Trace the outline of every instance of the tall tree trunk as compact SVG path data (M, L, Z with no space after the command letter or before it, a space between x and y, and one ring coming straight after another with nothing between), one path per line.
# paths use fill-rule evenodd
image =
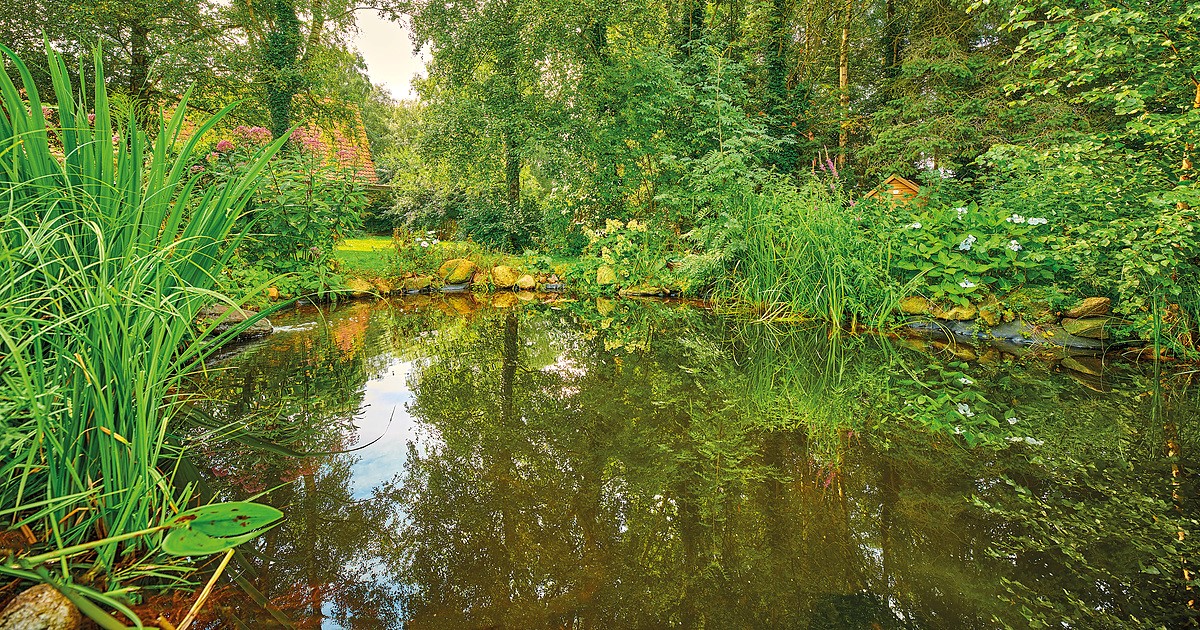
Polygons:
M899 76L900 67L902 56L902 30L896 16L896 0L886 0L884 36L883 46L884 50L884 75L886 79L893 80ZM892 86L888 85L889 91Z
M271 119L271 130L276 139L287 134L292 124L292 100L301 87L301 75L298 65L298 58L301 41L300 23L292 0L275 0L272 6L273 26L267 36L263 56L267 96L267 106Z
M520 198L521 184L520 177L522 165L520 150L516 132L511 130L506 133L505 142L505 178L507 189L507 203L511 212L516 213L520 211Z
M131 58L129 82L128 89L131 96L139 104L146 100L148 95L149 55L149 27L143 23L134 23L131 28L130 47Z
M845 0L843 20L839 52L839 92L840 102L839 149L837 159L837 165L840 172L845 166L850 122L849 117L850 102L849 83L849 44L852 16L853 0Z

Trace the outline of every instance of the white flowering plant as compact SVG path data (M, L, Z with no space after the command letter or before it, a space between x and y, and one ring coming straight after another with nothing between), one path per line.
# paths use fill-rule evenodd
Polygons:
M1054 228L1050 218L1039 216L1029 217L998 206L982 207L975 203L957 202L947 203L935 197L926 199L924 205L915 203L910 206L914 213L899 217L900 229L893 231L898 241L898 255L893 265L901 282L913 282L926 288L927 295L965 305L977 296L981 297L989 292L1006 292L1018 286L1052 280L1058 264L1050 254L1055 239Z

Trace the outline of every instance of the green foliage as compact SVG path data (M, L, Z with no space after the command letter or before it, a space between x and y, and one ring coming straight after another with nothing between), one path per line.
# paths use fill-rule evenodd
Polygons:
M94 92L73 86L62 57L48 51L59 125L48 128L39 94L26 67L6 47L0 50L22 80L23 95L7 74L0 75L0 154L6 155L0 175L0 340L0 402L13 411L0 419L7 442L0 470L0 502L15 527L28 526L39 538L19 571L5 564L0 571L25 579L40 579L113 606L130 594L139 580L181 580L187 569L177 563L164 564L154 551L162 537L155 533L191 499L191 488L173 486L181 451L172 426L188 401L181 395L184 379L253 319L214 338L192 326L201 307L225 299L214 292L218 276L243 235L235 230L239 215L252 200L261 176L282 140L257 149L237 176L202 188L202 177L188 168L201 136L229 113L229 107L203 123L189 141L175 145L185 121L187 97L150 140L132 117L118 128L112 119L100 56L96 55ZM56 555L86 544L88 553L68 561ZM100 590L69 585L77 578Z
M898 228L897 247L893 264L901 281L922 287L934 299L947 299L963 306L991 292L1004 294L1026 284L1053 281L1061 265L1050 253L1056 241L1050 220L1042 216L1026 216L1010 211L1011 206L980 206L974 202L947 202L936 197L908 206L915 211L905 217L912 220Z

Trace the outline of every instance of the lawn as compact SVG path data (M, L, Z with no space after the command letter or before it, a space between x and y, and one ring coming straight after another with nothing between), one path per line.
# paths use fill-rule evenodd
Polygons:
M378 276L383 276L388 274L389 258L388 254L393 246L391 237L382 236L369 236L361 238L351 238L341 241L336 248L334 256L346 271L367 273Z

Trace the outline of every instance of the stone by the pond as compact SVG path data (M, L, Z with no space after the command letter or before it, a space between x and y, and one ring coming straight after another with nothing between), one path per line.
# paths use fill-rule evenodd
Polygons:
M403 280L403 287L408 293L427 291L431 285L431 278L427 276L422 276L420 277L414 277Z
M1104 363L1102 359L1097 357L1071 357L1069 356L1062 359L1061 364L1064 368L1092 376L1103 376L1104 372Z
M989 326L992 327L999 325L1003 320L1002 311L998 304L988 304L979 308L979 319Z
M218 321L208 333L212 335L220 335L233 328L258 315L256 311L231 307L225 304L219 304L201 309L197 314L196 325L202 327L207 327ZM260 338L269 335L273 332L273 327L269 320L263 317L237 335L237 340L248 340Z
M375 293L375 286L370 282L361 278L351 278L346 281L346 287L353 297L364 297Z
M899 304L899 308L903 313L913 315L922 315L929 314L933 311L934 306L928 299L918 296L910 296L902 299Z
M559 292L563 291L565 287L562 283L547 283L542 287L545 291L552 292Z
M468 259L459 258L449 260L442 264L439 270L439 275L447 285L453 285L469 283L477 268L476 264Z
M646 285L639 285L623 289L619 292L622 296L639 297L660 297L669 295L669 290L661 287Z
M601 316L606 316L612 313L615 307L615 305L613 301L609 299L601 297L597 297L596 300L596 305L597 311Z
M1111 299L1106 297L1090 297L1085 299L1080 304L1064 313L1064 318L1078 319L1092 317L1100 317L1108 315L1111 309Z
M74 604L52 586L44 584L33 587L19 594L0 613L0 630L76 630L81 626L82 616Z
M615 271L610 265L602 265L597 270L596 280L597 284L602 286L615 284L617 281L617 276Z
M394 289L392 285L388 280L382 278L378 278L373 281L374 288L382 295L390 295Z
M1103 340L1109 338L1105 327L1109 319L1102 317L1090 317L1088 318L1073 319L1069 318L1063 319L1061 323L1064 329L1069 333L1077 336Z
M516 282L516 286L521 290L526 291L536 288L537 282L531 274L524 274L519 277Z
M516 285L521 277L518 271L506 265L497 265L492 270L492 282L495 287L501 289L508 289Z
M969 304L965 306L955 306L942 314L941 317L951 320L960 321L966 321L975 319L978 312L977 308L973 305Z

